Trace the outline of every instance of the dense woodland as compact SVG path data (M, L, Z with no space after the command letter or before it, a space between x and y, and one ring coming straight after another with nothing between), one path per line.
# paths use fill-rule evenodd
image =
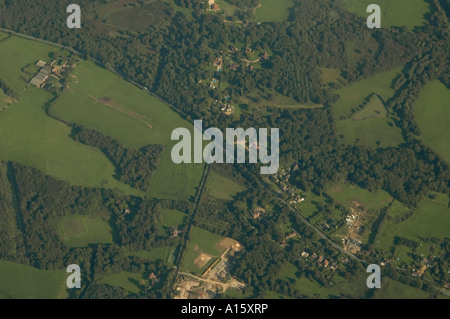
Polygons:
M347 180L369 190L383 189L396 199L412 208L431 190L448 194L450 185L450 166L419 140L420 131L414 118L414 102L423 86L436 78L450 88L448 20L440 4L446 2L433 0L428 24L414 31L404 28L368 30L363 20L342 9L340 1L298 0L286 23L239 24L223 23L221 17L205 13L198 0L175 0L178 5L193 10L192 18L170 8L167 23L138 32L121 31L112 39L100 25L95 11L108 1L78 1L83 10L83 29L70 31L65 25L67 1L51 0L41 3L32 0L0 1L0 26L72 47L86 56L90 56L129 79L138 83L180 110L187 120L200 118L211 127L280 127L281 162L286 165L299 163L299 170L291 176L290 183L320 195L331 184ZM158 262L151 263L125 254L125 248L134 251L169 245L182 245L183 238L171 238L158 227L158 207L177 208L193 217L195 203L123 197L108 190L78 188L52 179L31 168L9 162L9 179L17 195L0 202L6 208L20 213L18 234L0 224L0 236L9 239L0 241L0 258L27 264L43 269L57 269L76 257L83 261L89 283L86 289L71 296L84 298L135 297L157 298L170 296L175 271ZM216 168L220 173L246 185L248 189L228 203L205 196L200 198L192 224L239 241L247 248L231 272L251 287L255 298L269 290L300 298L304 296L290 282L277 279L278 270L292 262L299 270L298 277L304 276L325 286L331 285L333 276L297 257L303 250L325 255L339 266L339 274L348 280L365 271L360 264L352 260L344 262L342 254L325 243L270 191L255 167L237 165ZM334 87L323 84L318 67L339 68L347 84L404 64L401 76L394 82L395 96L386 102L389 111L396 115L396 125L401 128L405 143L396 148L373 149L362 146L344 146L337 139L336 124L329 106L337 100ZM126 149L113 139L93 130L77 126L73 130L74 140L101 149L115 165L118 179L138 189L146 190L163 150L160 146L148 146L138 150ZM58 237L53 221L60 217L82 211L93 211L92 207L102 207L110 211L109 222L114 232L114 245L96 245L84 248L68 248ZM225 115L210 102L228 96L236 102L257 89L273 91L291 97L297 102L324 104L322 109L271 109L247 108L238 119ZM213 75L232 84L223 92L212 91L202 81L212 76L206 66L231 46L238 44L260 53L273 52L271 57L254 70L241 67L235 72L227 71ZM97 279L120 270L154 272L164 277L159 286L142 289L142 296L131 295L122 289L100 284ZM387 267L387 276L423 290L436 295L431 285L404 275L392 267ZM279 247L284 235L277 225L288 221L302 237L287 248ZM248 212L240 203L248 207L271 205L274 212L256 223L248 219ZM348 60L345 41L372 44L360 47L366 57L355 64ZM449 240L441 244L447 256L436 261L434 279L442 284L445 276L441 270L448 268ZM250 16L246 9L258 5L254 0L229 2L244 9L238 16L245 21ZM397 238L397 244L415 248L416 243L404 238ZM0 82L2 90L12 97L14 92ZM370 246L371 257L376 258L382 254ZM237 52L235 59L248 59L245 53ZM372 292L366 297L376 297L377 292Z

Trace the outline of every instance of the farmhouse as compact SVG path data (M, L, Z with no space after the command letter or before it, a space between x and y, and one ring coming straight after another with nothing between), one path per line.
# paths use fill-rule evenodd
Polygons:
M31 84L39 88L40 88L44 85L46 80L47 80L50 75L52 71L52 69L50 66L46 65L44 61L38 61L36 65L42 65L43 62L44 64L39 73L30 81L30 85Z

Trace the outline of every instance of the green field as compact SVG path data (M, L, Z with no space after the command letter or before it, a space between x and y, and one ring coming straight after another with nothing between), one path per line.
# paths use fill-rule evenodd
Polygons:
M402 132L400 128L396 127L391 119L374 118L359 120L353 120L349 119L337 121L337 130L339 135L342 135L341 142L345 144L357 144L372 148L382 147L386 148L391 147L395 147L404 142L403 141Z
M193 125L183 119L162 102L110 72L95 65L91 62L82 61L72 73L69 87L57 101L52 111L57 116L65 120L78 123L90 128L100 131L116 139L129 148L139 148L151 144L166 145L159 167L153 177L148 193L150 197L161 199L188 199L195 196L201 177L204 166L200 164L174 164L171 158L171 150L176 141L171 141L171 134L175 128L184 127L192 130Z
M260 7L256 8L255 15L257 19L263 22L281 22L287 20L289 16L289 8L294 6L293 0L260 0Z
M343 205L349 205L351 201L355 200L364 206L365 209L378 209L386 206L392 201L392 197L384 191L380 190L375 192L371 192L367 190L361 188L356 185L347 183L345 184L338 184L328 189L327 192L330 196Z
M66 280L68 275L65 270L41 270L31 267L6 261L0 260L0 299L44 299L67 298L66 285Z
M380 5L381 11L381 27L400 26L407 26L411 28L423 25L425 21L424 15L430 10L429 4L423 0L380 0L376 2L369 0L343 0L346 8L350 11L355 13L360 16L366 18L371 14L366 12L367 6L373 3Z
M159 247L153 248L149 251L144 251L144 250L131 253L130 255L146 259L153 262L154 261L161 260L166 264L173 264L173 254L175 250L175 247L167 246L163 247Z
M12 37L4 41L0 42L0 55L2 59L0 62L0 77L15 93L21 93L26 86L30 77L22 72L21 69L26 67L30 64L34 64L39 60L50 61L49 55L51 52L58 51L59 49L43 44L37 42L16 37Z
M247 190L245 187L230 179L220 175L212 171L208 177L206 188L209 194L214 197L218 199L228 200L226 201L232 200L234 196L240 192Z
M215 257L219 257L221 253L225 252L225 249L219 249L217 245L224 237L194 226L191 231L189 235L190 238L187 246L182 267L184 271L191 272L195 274L201 274L206 268L214 259ZM210 256L211 258L203 267L199 267L195 262L196 258L200 256L202 253Z
M47 116L42 106L51 98L49 93L30 86L21 97L19 101L0 113L0 159L14 161L33 166L58 179L68 181L75 185L91 187L102 187L120 190L128 194L141 194L139 192L113 178L114 168L112 164L100 150L75 142L69 137L71 128Z
M0 41L5 39L10 35L6 33L0 31Z
M427 293L420 289L414 288L401 283L390 279L386 277L383 277L381 285L381 292L378 298L389 299L424 299L430 297Z
M142 274L133 273L124 271L108 276L102 279L101 283L124 288L131 293L138 294L140 291L140 283L143 278Z
M68 246L73 247L82 247L87 246L90 244L100 244L113 243L111 229L108 223L97 217L93 217L84 215L72 215L74 216L63 217L58 223L58 229L61 237Z
M450 126L448 125L450 122L450 109L449 105L450 97L450 90L443 84L437 80L435 80L427 84L423 89L416 101L415 108L415 114L417 122L421 131L424 143L431 147L435 151L448 163L450 163Z
M350 116L353 109L358 110L368 96L373 93L378 94L386 101L394 95L395 91L391 87L392 82L397 75L399 75L401 68L396 68L390 71L372 76L364 80L355 83L347 87L337 90L339 97L338 101L333 106L333 112L337 119L346 118Z
M450 222L450 214L449 199L447 195L438 193L433 193L436 198L434 199L426 198L421 201L418 207L408 219L402 222L393 224L391 223L386 225L383 231L379 246L388 249L394 245L394 237L398 236L414 240L423 243L426 238L437 238L441 240L449 236Z
M0 159L15 161L38 168L47 174L59 179L68 181L75 185L91 187L102 187L120 190L128 194L140 195L139 192L113 178L115 170L112 164L100 150L77 143L70 138L71 128L47 116L45 112L44 106L52 97L49 93L26 84L22 78L20 68L39 59L44 59L52 51L51 47L27 40L13 37L0 43L0 53L4 58L0 63L0 72L2 79L22 93L18 102L11 105L0 113Z
M184 224L186 219L187 215L177 210L165 209L161 209L161 212L163 220L162 223L167 226L178 226Z
M339 98L333 107L333 112L337 119L337 130L342 142L346 144L360 144L365 146L374 148L379 147L393 147L397 146L403 142L401 129L395 126L393 121L388 114L379 96L386 101L394 95L394 91L391 87L392 82L399 73L401 68L397 68L387 72L376 75L338 90Z

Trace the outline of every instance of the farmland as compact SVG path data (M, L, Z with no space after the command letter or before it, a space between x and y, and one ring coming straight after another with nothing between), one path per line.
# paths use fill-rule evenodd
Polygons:
M422 0L381 0L375 3L380 4L381 10L382 27L401 26L406 26L411 28L423 25L425 21L424 17L430 8L426 1ZM348 10L362 17L366 18L370 15L366 11L368 5L374 3L372 0L344 0L345 5Z
M67 274L65 270L41 270L27 266L0 260L0 299L14 299L12 298L29 299L29 298L36 299L46 299L65 298L67 294L65 290Z
M0 77L15 93L21 93L27 85L29 77L22 72L21 69L26 67L31 64L35 64L39 59L48 60L51 52L59 50L50 46L16 37L9 37L7 40L0 42L0 55L3 59L0 63Z
M104 221L97 217L93 217L82 215L73 215L61 219L58 224L58 230L63 240L71 247L82 247L90 245L88 244L108 243L112 243L112 236L111 229L107 222Z
M448 101L450 101L450 90L446 88L444 84L436 80L429 83L425 86L416 101L415 108L415 116L422 134L423 141L442 157L448 163L450 163L450 128L448 124L450 121L450 109L448 106Z
M89 61L82 61L72 73L69 87L56 102L52 112L61 119L81 124L89 128L97 130L116 139L127 147L137 149L150 144L158 144L166 146L159 166L152 180L148 195L154 198L187 199L194 196L202 174L203 164L174 164L171 158L171 149L176 142L171 141L171 134L174 129L180 127L192 128L192 124L185 121L165 104L117 76L111 72L101 68Z

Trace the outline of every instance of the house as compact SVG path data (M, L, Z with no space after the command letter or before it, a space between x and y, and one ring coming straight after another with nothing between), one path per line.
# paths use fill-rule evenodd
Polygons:
M305 258L309 257L309 253L305 251L304 250L301 254L301 256Z
M263 56L262 54L262 56L261 59L266 60L268 59L268 55L266 51Z
M230 69L234 71L238 69L240 66L240 64L234 64L230 66Z
M211 10L216 12L220 10L220 8L218 4L214 4L212 5L211 6Z
M223 57L219 57L214 60L214 66L218 67L217 68L216 71L219 72L221 72L223 68Z
M45 66L46 64L47 63L41 60L39 60L36 64L37 67L41 68Z

